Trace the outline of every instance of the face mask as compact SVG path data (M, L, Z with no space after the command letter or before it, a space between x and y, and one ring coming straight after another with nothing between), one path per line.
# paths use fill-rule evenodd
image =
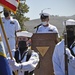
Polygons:
M20 51L24 51L27 50L27 46L26 41L19 41L18 46Z
M4 12L4 16L7 17L9 16L9 13L8 12Z
M75 35L74 37L74 32L69 30L67 30L67 39L69 49L70 47L74 41Z
M67 30L67 37L71 39L72 40L74 36L74 31Z
M43 25L47 25L49 23L45 21L46 22L42 22Z

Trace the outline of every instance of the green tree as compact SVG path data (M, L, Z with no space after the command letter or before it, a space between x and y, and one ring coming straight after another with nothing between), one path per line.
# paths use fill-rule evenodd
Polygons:
M24 22L29 20L29 18L25 16L26 15L24 14L29 12L29 8L25 2L20 2L17 10L16 14L12 14L13 18L17 19L19 22L21 26L22 31L23 30L27 30L26 29L24 25Z

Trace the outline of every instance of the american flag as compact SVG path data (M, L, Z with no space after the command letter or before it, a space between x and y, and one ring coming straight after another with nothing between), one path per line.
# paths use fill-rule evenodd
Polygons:
M6 8L10 10L15 13L19 3L19 0L0 0L0 4Z

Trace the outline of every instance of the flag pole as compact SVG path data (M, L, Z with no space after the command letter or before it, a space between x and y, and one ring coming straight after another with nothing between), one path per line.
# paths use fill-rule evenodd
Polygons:
M9 54L11 59L13 59L10 48L7 38L3 25L3 23L1 17L1 13L3 12L0 12L0 23L3 34L5 39L8 50Z
M1 17L1 13L3 12L0 12L0 23L2 30L6 43L8 50L9 54L11 59L13 59L12 55L9 44L7 38L4 28L3 23ZM18 75L17 71L14 71L15 75Z

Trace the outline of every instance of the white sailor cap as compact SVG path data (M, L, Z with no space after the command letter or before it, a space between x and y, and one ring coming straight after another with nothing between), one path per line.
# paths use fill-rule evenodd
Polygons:
M67 19L69 20L66 20L66 26L71 25L75 25L75 20L71 19Z
M31 32L25 31L20 31L22 32L18 32L16 33L18 37L21 36L28 37L32 37L33 34Z
M45 19L51 16L47 13L40 13L40 17L41 19Z
M46 13L40 13L40 16L43 16L41 15L46 16L50 16L50 14Z

